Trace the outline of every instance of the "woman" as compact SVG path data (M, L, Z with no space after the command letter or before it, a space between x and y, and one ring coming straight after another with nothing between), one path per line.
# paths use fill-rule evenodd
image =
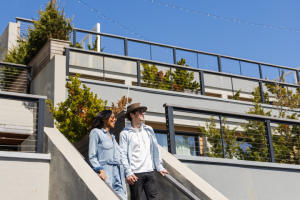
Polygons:
M119 195L123 200L127 200L127 192L126 188L124 170L123 166L120 161L120 149L115 139L115 137L110 131L111 128L114 128L116 120L114 115L111 110L105 110L99 113L98 113L95 119L92 130L89 137L89 159L92 166L95 172L99 173L99 177L108 183Z

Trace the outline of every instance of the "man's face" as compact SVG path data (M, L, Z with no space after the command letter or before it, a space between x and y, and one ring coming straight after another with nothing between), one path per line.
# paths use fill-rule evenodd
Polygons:
M145 117L145 112L142 110L136 110L135 112L130 114L132 118L132 121L135 122L143 122L145 120L144 115Z

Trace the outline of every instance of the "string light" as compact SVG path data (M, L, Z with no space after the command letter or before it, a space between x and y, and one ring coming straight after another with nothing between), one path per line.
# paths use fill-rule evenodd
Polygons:
M101 13L99 12L101 11L99 11L93 7L84 2L80 0L79 3L82 3L86 6L84 7L88 7L93 11L97 12L97 13L102 15L104 19L105 18L108 19L108 20L116 25L120 26L120 28L122 28L126 30L126 31L130 31L130 32L138 37L142 38L144 40L150 41L149 40L137 33L132 31L119 23L108 17ZM155 0L151 1L153 2Z
M249 22L240 20L232 19L227 18L227 21L231 20L232 21L242 23L240 22L247 24L257 25L259 27L261 25L261 27L267 27L265 26L276 29L278 28L278 29L282 28L280 29L286 29L288 32L288 30L293 31L291 30L299 32L299 30L295 29L279 27L267 25L258 24L258 23ZM168 4L168 6L182 10L190 11L194 13L200 13L201 15L204 14L208 16L212 15L213 16L215 17L213 18L217 18L221 19L224 17L220 16L217 16L213 14L207 13L203 13L199 11L194 10L186 8L180 7L173 5ZM160 2L159 2L155 0L149 0L149 1L157 3L160 5L167 5L167 4Z

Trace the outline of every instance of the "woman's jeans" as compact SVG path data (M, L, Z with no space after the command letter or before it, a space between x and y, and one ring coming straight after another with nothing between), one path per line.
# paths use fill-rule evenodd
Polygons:
M142 193L144 189L145 191L145 193L148 200L156 200L157 194L157 187L156 178L154 172L153 170L152 172L138 173L133 174L139 179L132 185L130 185L131 200L140 200L142 197Z

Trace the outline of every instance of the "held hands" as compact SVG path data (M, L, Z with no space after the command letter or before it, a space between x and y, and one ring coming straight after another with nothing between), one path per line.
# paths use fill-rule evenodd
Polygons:
M127 181L129 185L133 185L135 181L136 182L138 179L134 174L132 175L128 177L127 176Z
M165 176L165 174L171 174L165 169L164 169L160 171L160 174L163 176Z
M101 179L105 181L107 177L104 171L105 170L100 170L99 173L100 173L99 176Z

